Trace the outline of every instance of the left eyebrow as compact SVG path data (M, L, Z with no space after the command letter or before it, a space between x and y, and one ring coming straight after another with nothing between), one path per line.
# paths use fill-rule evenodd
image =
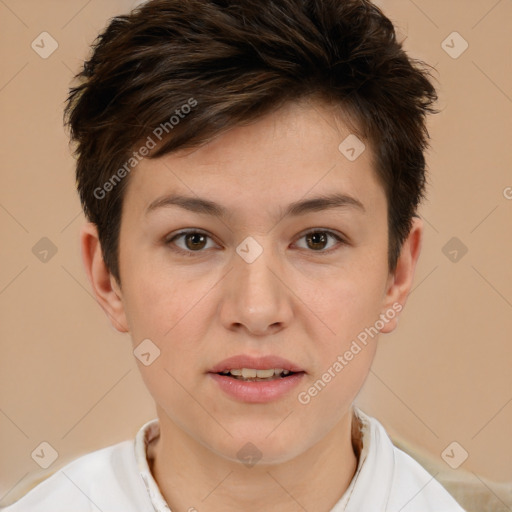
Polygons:
M297 216L312 212L320 211L337 208L351 208L366 214L365 206L357 199L351 196L339 193L318 196L305 200L297 201L288 205L283 216ZM212 201L202 198L174 194L170 194L156 199L145 209L145 216L158 209L167 207L176 206L196 213L209 215L221 218L227 217L229 212L226 208Z

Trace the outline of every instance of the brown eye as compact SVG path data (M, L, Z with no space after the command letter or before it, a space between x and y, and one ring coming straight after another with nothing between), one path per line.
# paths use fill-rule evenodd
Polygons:
M201 233L188 233L184 235L185 244L189 249L194 250L202 249L205 246L207 237Z
M166 241L165 244L169 246L175 251L188 256L195 256L194 252L199 254L207 251L204 250L208 242L211 237L205 233L198 231L191 230L189 231L184 231L177 234ZM176 241L178 240L184 240L179 245Z
M306 249L323 254L331 253L332 247L326 250L326 246L328 245L330 239L337 241L342 244L346 243L341 237L334 233L330 231L321 230L311 231L302 236L300 239L306 239Z
M173 250L179 253L189 256L198 256L206 252L208 240L212 240L210 236L205 233L196 230L182 231L164 242ZM320 230L318 229L304 234L299 240L306 239L306 246L303 248L311 252L315 252L320 255L329 254L337 249L336 244L327 249L330 239L336 241L342 245L346 244L345 240L335 233L327 230ZM179 244L176 242L181 239L184 241Z
M306 235L306 239L311 249L319 250L324 249L328 241L328 236L323 232L314 232Z

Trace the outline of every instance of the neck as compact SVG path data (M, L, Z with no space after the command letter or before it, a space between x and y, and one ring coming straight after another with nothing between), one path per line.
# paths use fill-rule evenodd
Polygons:
M298 456L283 463L275 464L257 463L251 467L225 458L199 443L176 425L166 414L159 410L160 436L147 448L150 468L163 496L173 512L185 512L197 509L218 512L277 510L281 512L291 512L309 510L328 511L337 503L348 487L356 471L361 445L358 421L351 408L335 427L320 440Z

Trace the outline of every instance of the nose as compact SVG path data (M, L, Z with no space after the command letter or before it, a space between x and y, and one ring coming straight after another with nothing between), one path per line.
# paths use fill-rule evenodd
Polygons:
M266 249L253 261L245 259L237 254L234 259L234 266L224 280L220 317L225 327L230 330L245 330L254 336L263 336L275 333L289 325L293 311L291 302L294 295L286 283L283 269L276 256L270 249Z

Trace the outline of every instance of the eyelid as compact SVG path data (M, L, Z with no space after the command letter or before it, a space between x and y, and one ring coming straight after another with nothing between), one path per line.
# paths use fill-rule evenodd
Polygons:
M303 249L307 252L320 255L326 255L339 249L339 245L349 245L347 239L342 235L331 229L318 227L319 228L311 228L300 233L297 237L294 243L309 234L314 233L324 233L336 239L339 243L338 245L327 250L322 250L318 251ZM201 234L212 240L216 243L213 237L207 232L198 228L188 228L166 237L164 240L165 245L170 246L173 241L190 233ZM207 252L206 250L195 251L185 250L178 247L173 247L172 250L178 253L190 256L201 255Z
M338 241L338 244L330 249L317 251L304 249L306 252L311 254L326 255L330 254L335 251L339 250L340 246L348 245L347 239L342 235L332 229L319 227L309 229L303 232L297 237L296 241L297 241L309 234L314 233L324 233L334 238Z
M210 239L214 241L213 237L207 232L197 228L190 228L184 229L178 232L165 237L164 242L165 245L170 247L173 241L181 237L191 233L203 235ZM172 250L180 254L183 254L187 256L198 256L205 253L205 250L198 251L194 251L186 250L176 246L170 248Z

